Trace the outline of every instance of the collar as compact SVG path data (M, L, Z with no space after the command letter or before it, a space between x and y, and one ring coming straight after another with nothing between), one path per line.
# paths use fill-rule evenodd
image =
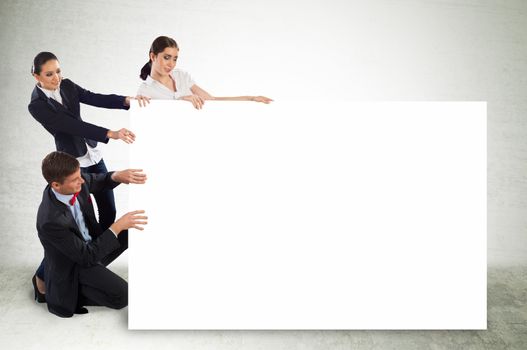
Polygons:
M59 193L52 188L51 189L52 191L55 196L59 201L63 203L69 207L71 206L69 203L71 199L73 196L73 194L66 195L62 194Z
M49 100L48 99L46 95L43 90L36 85L32 93L31 98L31 102L35 101L36 100L41 99L45 101Z
M47 92L45 91L51 92L51 90L47 90L42 88L37 84L35 84L35 86L32 92L31 97L31 102L33 102L39 99L46 101L55 109L55 106L51 103L49 101L49 95L45 93ZM68 101L60 92L62 91L61 86L69 80L66 78L62 78L61 82L58 89L57 89L63 101L63 105L65 102L67 106Z
M151 85L157 81L155 80L149 75L148 75L145 81L145 82L147 85Z
M59 87L55 90L51 90L43 88L37 84L36 87L40 89L48 98L52 98L52 96L57 94L60 95L60 84Z
M164 86L163 84L156 80L151 77L151 75L148 75L145 81L146 84L149 85L155 84L159 84L163 86ZM177 68L174 68L169 74L174 82L176 79L174 74Z

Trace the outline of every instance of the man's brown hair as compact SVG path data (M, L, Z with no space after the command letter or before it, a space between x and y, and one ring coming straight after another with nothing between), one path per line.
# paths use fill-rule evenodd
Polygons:
M79 169L80 165L76 158L66 153L58 151L56 151L49 154L43 159L42 164L42 174L46 181L50 184L53 182L57 182L60 184L64 183L65 178L71 175Z

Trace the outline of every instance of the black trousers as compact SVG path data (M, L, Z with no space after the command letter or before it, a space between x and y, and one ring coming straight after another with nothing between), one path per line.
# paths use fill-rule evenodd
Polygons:
M128 247L128 231L124 231L118 235L118 239L121 246L103 259L100 264L90 267L84 267L79 269L79 288L78 307L87 306L105 306L114 309L120 309L128 306L128 283L116 274L109 270L106 266L108 265L125 251Z

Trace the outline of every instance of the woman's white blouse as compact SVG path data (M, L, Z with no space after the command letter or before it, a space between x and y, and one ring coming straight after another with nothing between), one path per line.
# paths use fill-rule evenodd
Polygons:
M149 97L152 99L178 99L184 96L187 96L192 94L190 89L195 83L190 74L182 70L176 68L170 73L175 82L176 86L176 92L174 92L161 83L155 80L149 75L145 81L139 87L137 94Z

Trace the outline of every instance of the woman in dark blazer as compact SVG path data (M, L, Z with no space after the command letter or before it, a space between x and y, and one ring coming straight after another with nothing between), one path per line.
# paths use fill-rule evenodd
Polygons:
M31 96L31 101L28 107L30 113L55 139L56 149L70 154L78 160L81 166L81 170L86 173L108 173L100 150L97 146L98 142L108 143L109 139L122 140L127 143L132 143L135 139L135 134L126 128L114 131L82 121L80 113L80 102L97 107L116 109L129 109L131 99L137 99L140 106L144 106L150 99L142 96L130 97L111 94L107 95L93 93L84 89L68 79L63 79L58 59L52 52L41 52L34 58L32 73L37 82ZM99 220L102 230L106 230L115 220L116 211L113 191L109 190L94 195L99 214ZM38 301L45 301L44 293L44 260L39 267L33 279L33 283L35 290L35 296Z

